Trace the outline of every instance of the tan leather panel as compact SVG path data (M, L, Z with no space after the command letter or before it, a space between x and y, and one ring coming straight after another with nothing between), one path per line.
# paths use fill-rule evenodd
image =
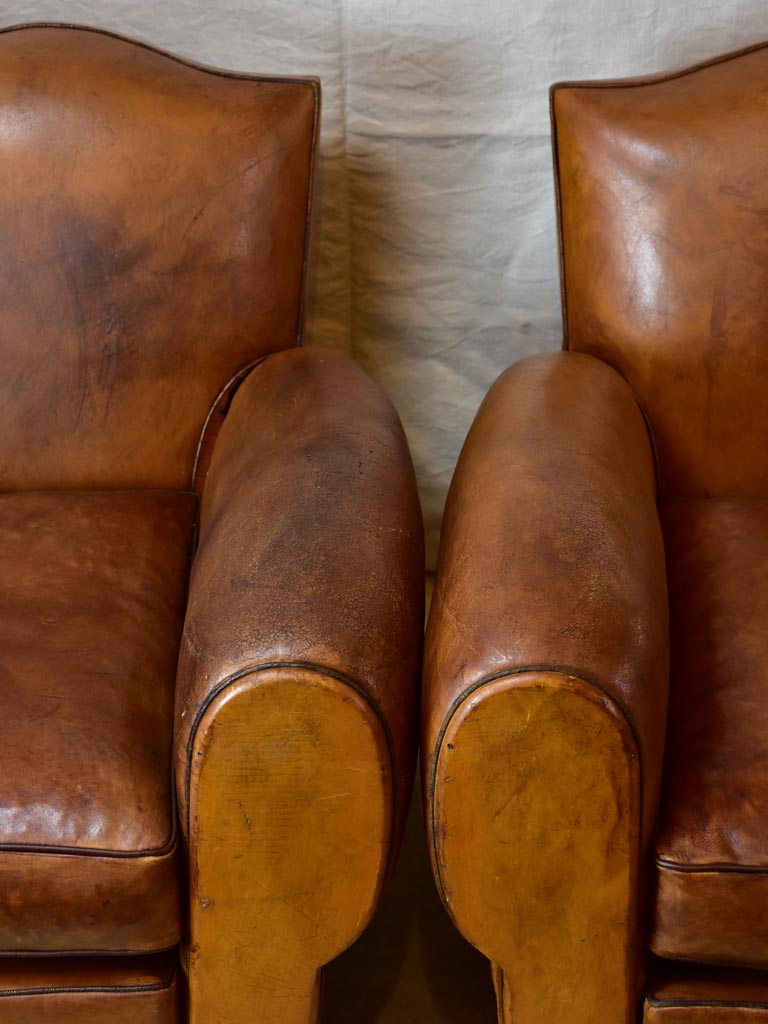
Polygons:
M663 522L667 550L672 634L672 682L665 775L657 848L658 889L653 947L660 955L768 966L768 633L768 500L739 501L680 499L664 503Z
M249 673L226 689L207 710L197 732L191 783L190 947L189 960L190 1024L228 1024L238 1021L314 1024L319 1011L320 969L357 939L375 911L390 857L393 797L387 738L375 712L361 694L344 682L308 670L281 668Z
M178 991L175 955L151 958L35 958L0 960L0 1017L4 1024L175 1024L178 1020Z
M762 47L677 75L615 83L583 83L556 87L552 96L561 220L563 273L567 346L607 361L629 380L650 416L658 446L663 490L669 494L742 497L768 495L768 348L764 339L768 316L768 266L763 255L768 244L768 151L764 145L765 109L768 99L768 49Z
M174 853L176 833L170 775L170 751L175 667L183 612L196 500L191 494L148 492L39 492L0 495L0 714L5 727L0 762L0 949L33 950L153 949L172 945L178 937L178 896Z
M637 737L644 783L643 831L647 843L653 828L661 768L667 695L667 631L666 582L661 532L656 508L653 458L643 419L629 389L614 371L590 357L574 353L557 353L521 360L502 375L487 396L467 437L450 491L443 529L438 577L429 620L425 660L423 747L427 772L438 750L441 731L452 709L482 680L518 671L555 669L595 684L622 710Z
M260 78L200 68L132 42L88 29L33 27L0 33L0 324L0 489L112 486L189 487L203 423L216 395L239 370L263 355L296 343L299 333L308 215L319 96L316 81Z
M220 687L230 685L241 673L274 664L313 667L352 684L373 707L386 732L394 763L397 834L401 828L410 793L415 753L423 620L423 527L412 465L398 416L380 389L347 357L317 349L299 349L272 356L255 369L236 394L216 446L204 494L199 548L194 563L180 661L177 701L176 778L185 826L190 746L200 715Z
M601 1019L616 1024L635 1024L638 983L638 950L631 938L639 933L641 784L635 739L622 712L595 686L561 673L523 672L489 681L471 692L450 719L440 749L431 812L434 864L446 906L463 935L495 963L499 1023L509 1024L590 1024Z
M757 971L705 967L689 964L658 961L653 965L644 1004L643 1024L750 1024L768 1021L768 973Z

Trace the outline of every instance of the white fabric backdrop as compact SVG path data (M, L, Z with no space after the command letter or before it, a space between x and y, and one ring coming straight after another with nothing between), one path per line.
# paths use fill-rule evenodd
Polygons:
M444 497L462 440L486 388L515 356L559 345L560 325L548 117L548 85L556 79L622 76L675 68L768 37L768 6L764 0L429 0L19 0L0 0L0 24L49 19L96 25L146 40L201 61L242 70L319 74L324 90L320 204L315 224L315 269L308 325L308 341L348 349L380 381L396 403L407 430L417 466L428 533L428 565L433 566Z

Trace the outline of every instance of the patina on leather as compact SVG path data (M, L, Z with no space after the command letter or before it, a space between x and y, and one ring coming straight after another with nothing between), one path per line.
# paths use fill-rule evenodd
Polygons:
M768 48L761 46L678 74L620 82L563 84L552 89L552 108L560 216L565 337L567 348L592 354L617 368L631 384L650 419L658 448L662 489L666 495L757 497L768 494L768 399L765 334L768 317L768 267L762 254L765 246L765 210L768 199L768 151L764 144L765 106L768 101Z
M318 1015L320 967L354 940L370 918L395 855L413 774L423 603L423 532L413 469L398 416L379 388L344 356L298 350L303 308L319 114L318 81L251 75L206 68L105 32L64 26L33 26L0 32L0 277L0 668L6 740L0 758L0 955L0 992L0 1017L11 1022L177 1022L175 961L137 956L186 942L185 1021L236 1024L258 1019L307 1024ZM175 752L183 826L179 828L172 771L174 678L185 616ZM190 561L198 532L201 539L188 595Z
M668 557L673 654L673 684L667 739L666 774L656 851L658 894L651 946L663 956L768 967L768 674L766 667L768 624L768 500L669 499L662 513Z
M262 356L296 343L300 327L314 146L319 104L317 82L242 75L199 68L145 46L92 30L32 27L0 33L0 233L6 241L0 253L0 486L6 489L93 487L189 487L203 424L216 396L236 374Z
M674 958L753 967L768 967L768 670L768 345L768 263L766 259L768 48L765 44L669 75L619 81L562 83L551 90L566 350L561 359L588 358L618 379L636 420L644 414L657 463L661 512L632 479L639 466L634 427L617 420L597 373L578 390L526 360L494 385L471 430L450 492L427 642L425 727L436 875L460 929L493 959L499 1018L507 1024L590 1024L597 1019L636 1021L646 949ZM680 999L653 962L644 1020L729 1022L765 1019L766 1006L748 1004L749 984L726 972L710 987L689 971ZM635 723L637 744L605 741L615 724L586 705L579 678L604 689ZM634 838L620 827L632 807L633 760L640 755L645 826ZM647 655L670 650L670 716L661 658ZM659 798L661 813L656 849L649 845ZM606 683L606 670L620 671L624 686ZM633 896L625 900L625 879L634 869ZM667 595L672 609L668 636L663 618ZM517 678L510 673L525 659L534 663ZM622 913L633 900L640 913Z
M3 725L0 774L0 952L71 951L143 951L171 947L181 935L175 804L170 774L175 669L186 598L186 582L197 503L194 495L146 490L130 492L105 491L8 493L0 495L0 712Z

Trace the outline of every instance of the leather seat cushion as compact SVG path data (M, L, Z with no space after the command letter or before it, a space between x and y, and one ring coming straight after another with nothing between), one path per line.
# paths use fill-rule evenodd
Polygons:
M156 951L176 944L180 929L176 820L171 782L171 743L175 672L183 615L196 500L192 495L158 491L0 494L0 812L0 952Z
M768 1024L768 973L754 970L716 967L656 961L651 967L643 1007L643 1024L759 1024Z
M178 1024L178 991L176 957L170 953L157 956L122 958L109 957L95 958L66 957L10 959L0 960L0 1018L4 1024Z
M662 509L669 578L672 656L670 709L660 823L656 851L656 894L652 949L661 956L759 967L768 966L768 500L674 499Z

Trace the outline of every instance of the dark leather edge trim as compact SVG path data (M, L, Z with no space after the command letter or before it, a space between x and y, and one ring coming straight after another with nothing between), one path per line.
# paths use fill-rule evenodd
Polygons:
M657 856L655 860L657 866L660 870L686 874L740 874L762 876L768 875L768 866L739 865L723 863L687 864L679 864L661 856Z
M428 786L429 845L436 883L441 900L452 919L451 911L447 906L438 859L434 810L435 803L434 798L437 764L446 732L453 718L463 703L481 687L488 683L525 674L545 673L573 678L600 692L612 706L618 710L629 728L637 750L640 791L640 806L639 835L643 832L644 781L643 762L643 752L635 726L627 708L598 681L577 670L564 666L538 665L528 665L503 669L488 675L467 686L449 708L440 729L431 758Z
M559 89L589 88L608 89L641 87L663 83L691 75L717 65L741 58L768 47L768 39L753 44L713 56L676 70L626 78L586 80L564 80L553 83L550 88L551 93Z
M0 843L0 853L33 854L40 855L85 857L117 859L161 859L174 855L178 842L178 831L176 823L177 816L175 801L172 810L173 821L171 838L163 847L155 849L151 848L126 851L74 846L74 847L33 844L16 844Z
M234 71L204 64L182 56L149 43L114 31L82 24L63 21L45 21L35 22L20 22L0 28L0 35L13 32L40 29L59 29L93 33L124 42L152 52L194 70L224 78L302 85L310 85L318 90L320 83L316 76L269 75Z
M557 237L560 299L561 303L562 336L561 347L566 352L569 348L569 340L567 306L567 298L565 272L564 245L562 225L562 203L560 183L560 171L557 132L557 126L554 103L555 97L555 87L551 86L549 92L550 138L551 142Z
M655 1008L677 1008L694 1007L764 1009L768 1010L768 1003L734 1000L684 1000L680 999L670 1000L659 1000L646 995L645 1000L646 1004Z
M138 949L71 949L62 950L56 949L48 950L44 949L32 950L6 950L0 949L0 960L26 958L40 959L82 957L98 957L109 958L126 956L131 957L138 957L157 956L169 953L178 949L178 942L171 945L158 947L149 947Z
M316 192L317 182L317 159L319 140L322 103L321 85L319 79L314 79L315 106L312 137L310 147L310 159L305 227L304 254L302 272L297 325L297 333L296 344L300 347L303 343L303 333L306 302L308 287L308 275L310 256L311 230L312 214Z
M343 673L311 662L291 661L272 661L246 667L227 677L213 688L199 708L191 728L187 744L185 774L186 829L187 842L190 834L190 795L192 756L199 726L206 712L219 696L235 683L249 676L268 671L281 670L300 670L331 678L353 690L372 710L381 728L387 745L392 783L391 829L385 876L390 877L395 853L393 841L398 832L399 781L392 734L388 722L378 706L370 697L361 684Z
M125 995L166 991L172 987L173 979L166 982L161 982L141 985L109 986L86 986L70 987L54 986L0 991L0 998L43 995L105 993Z
M196 489L198 484L197 476L201 458L211 421L221 406L222 416L226 416L230 405L238 389L252 371L269 357L265 355L255 360L239 370L225 383L214 399L203 422L194 458L190 486L191 492L199 498L199 493Z

